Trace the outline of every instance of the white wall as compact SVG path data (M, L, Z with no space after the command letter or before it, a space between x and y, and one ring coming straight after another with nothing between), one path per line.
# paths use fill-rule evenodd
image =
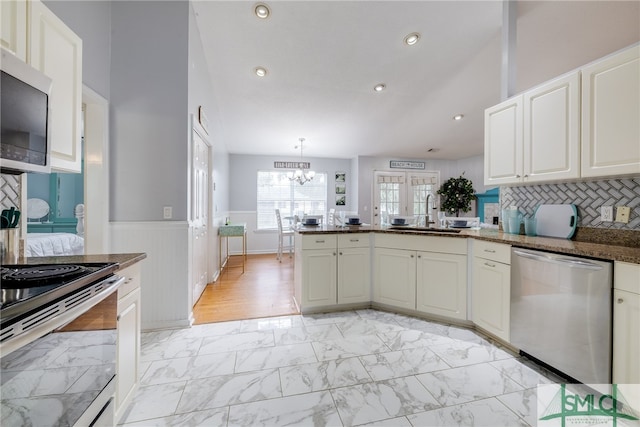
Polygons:
M187 201L189 123L187 103L188 83L188 23L189 3L184 1L112 1L111 106L111 169L111 221L148 221L163 220L163 206L173 207L173 220L187 220Z
M425 162L425 172L432 171L439 171L441 184L448 179L452 177L459 177L464 171L464 176L472 181L474 189L476 193L482 193L486 190L483 184L484 180L483 173L483 155L459 160L438 160L410 159ZM405 160L407 159L370 157L362 156L358 158L358 186L359 190L358 205L358 209L360 216L368 221L372 221L371 211L373 192L373 177L374 171L381 171L390 170L389 165L390 160ZM473 210L464 216L475 216L475 204L472 204ZM402 169L394 169L393 170L399 171Z
M83 40L83 83L92 89L104 98L109 100L110 94L111 16L111 1L72 1L44 0L44 4L70 27Z
M257 170L274 170L274 161L300 161L300 157L289 157L281 156L277 157L253 155L230 154L229 175L231 192L229 202L229 211L257 211ZM304 160L310 162L312 171L328 173L327 192L328 209L334 208L347 211L356 210L352 200L354 193L354 177L351 170L351 159L320 158L305 157ZM346 173L347 194L346 206L335 207L335 174L338 170Z

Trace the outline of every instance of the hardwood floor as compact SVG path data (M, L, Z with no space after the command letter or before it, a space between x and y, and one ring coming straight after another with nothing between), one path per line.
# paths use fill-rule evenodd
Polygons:
M241 262L240 257L235 256L231 258L229 262L231 266L225 268L216 282L208 284L199 300L194 307L195 324L295 314L299 314L293 298L293 258L284 255L281 263L277 261L275 254L248 255L244 275L241 267L233 267Z

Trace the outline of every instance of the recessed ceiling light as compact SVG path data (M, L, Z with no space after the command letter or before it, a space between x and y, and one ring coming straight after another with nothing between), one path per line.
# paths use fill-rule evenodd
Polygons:
M419 33L415 32L412 33L407 35L404 39L404 43L409 46L415 45L419 40L421 36L420 35Z
M265 19L269 17L270 15L270 10L268 6L266 4L262 3L258 3L254 8L254 12L257 17L261 19Z
M453 117L454 120L459 121L463 119L464 117L464 115L462 114L458 114Z
M266 76L267 72L267 70L263 67L256 67L254 71L255 71L255 73L258 77L262 77Z
M386 89L386 85L384 83L380 83L374 86L374 91L379 92L380 92Z

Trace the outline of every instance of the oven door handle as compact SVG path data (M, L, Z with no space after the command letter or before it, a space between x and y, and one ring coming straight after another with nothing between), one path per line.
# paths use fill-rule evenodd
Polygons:
M0 358L28 344L60 327L65 325L81 315L105 299L117 290L124 282L126 278L115 275L104 280L105 287L85 300L57 315L53 316L30 328L14 338L10 338L0 344ZM57 303L64 304L64 300Z

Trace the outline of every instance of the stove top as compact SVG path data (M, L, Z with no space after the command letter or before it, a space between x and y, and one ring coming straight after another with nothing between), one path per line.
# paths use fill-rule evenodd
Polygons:
M61 298L96 281L106 277L114 272L118 264L112 263L80 263L82 264L3 265L0 274L0 322L4 325L13 320L14 321L32 311Z

